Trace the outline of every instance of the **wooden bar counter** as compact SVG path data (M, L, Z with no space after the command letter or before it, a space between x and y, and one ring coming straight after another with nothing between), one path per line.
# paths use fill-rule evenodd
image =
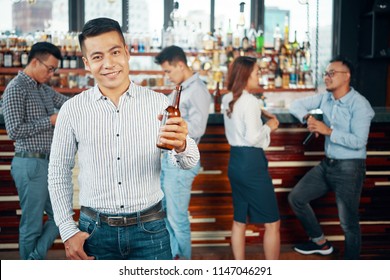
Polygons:
M194 246L206 243L215 244L230 244L231 226L233 214L231 192L227 174L227 169L229 157L229 147L224 133L223 118L222 114L210 114L206 134L200 142L201 160L203 171L196 177L192 190L190 209L192 220L192 236ZM324 155L324 140L323 136L313 140L309 145L303 147L302 143L308 133L307 129L285 109L269 110L276 114L281 124L279 129L271 135L271 146L265 151L269 162L269 169L277 196L281 217L281 236L282 244L291 244L304 241L308 238L302 228L288 204L287 197L290 191L304 174L320 162ZM360 209L363 244L362 253L367 258L390 258L390 108L375 108L376 115L372 122L367 149L367 168L366 179L361 200ZM327 238L335 243L336 248L343 252L343 243L344 237L339 222L334 194L330 194L312 203L314 209L322 225ZM251 226L246 234L248 243L261 243L264 227Z
M206 133L199 144L202 169L199 175L195 178L189 210L191 219L193 247L210 246L230 246L231 226L233 215L231 192L227 174L230 147L227 142L224 131L222 114L210 114ZM367 168L366 179L361 199L360 211L362 234L362 259L390 259L390 108L374 108L376 113L371 126L367 149ZM277 196L281 217L281 236L282 244L292 244L308 239L288 204L287 197L289 192L304 174L324 157L323 144L323 137L316 138L306 146L301 145L309 131L284 109L270 109L278 118L281 124L279 129L271 135L271 146L265 151L269 162L269 168ZM1 114L0 117L0 250L14 249L18 248L18 226L21 212L17 192L10 174L10 164L14 153L13 142L7 137ZM344 237L339 222L334 194L330 194L313 202L314 209L323 227L326 236L342 256ZM263 225L250 225L246 233L248 244L261 244L264 231ZM75 202L75 211L78 219L79 206ZM55 247L62 248L61 241L57 240Z

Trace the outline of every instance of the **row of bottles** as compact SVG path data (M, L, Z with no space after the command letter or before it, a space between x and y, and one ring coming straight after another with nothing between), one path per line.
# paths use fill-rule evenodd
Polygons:
M292 56L279 55L275 54L270 56L264 56L258 59L258 63L260 67L260 78L259 83L262 87L266 89L283 88L283 89L312 88L314 87L313 80L312 71L306 68L306 64L302 60L299 62Z
M71 88L69 89L76 88L83 89L93 87L95 83L94 77L90 74L82 74L74 72L70 72L66 73L62 73L58 74L58 73L54 74L48 83L51 86L57 88ZM5 86L16 76L15 72L14 74L0 74L0 86Z
M223 41L219 35L217 40L212 39L209 43L203 42L202 51L205 47L207 51L196 53L189 53L188 58L189 65L195 71L201 73L210 90L215 88L218 81L223 88L229 65L235 57L242 55L248 55L257 57L261 72L260 84L265 88L313 88L310 58L310 47L308 43L303 43L301 48L295 37L293 42L289 42L288 37L288 28L286 24L284 42L278 50L263 47L263 38L258 39L263 32L252 30L248 33L244 32L244 37L240 39L242 47L236 48L232 45L224 46ZM9 37L5 40L0 39L0 67L24 67L27 63L28 52L35 41L25 37ZM56 40L57 45L61 50L63 58L59 63L59 68L70 69L84 68L83 63L76 40L78 34L74 33L70 33L62 36L63 40ZM43 40L53 39L53 36L42 36L42 32L39 38ZM131 39L128 34L125 34L125 39L133 47ZM232 40L227 43L234 43L234 36L231 36ZM280 84L280 78L282 78L282 84ZM211 39L207 35L206 38ZM230 36L226 37L230 40Z
M229 23L227 33L223 35L221 26L212 32L202 32L202 24L200 21L197 26L189 27L185 19L182 23L180 21L176 23L176 26L170 21L167 28L162 30L162 37L161 48L172 45L178 45L186 51L193 51L195 52L205 50L207 51L216 49L220 49L228 47L232 47L235 49L241 49L244 51L256 51L261 54L264 43L263 29L260 26L257 31L252 23L250 30L248 30L239 25L236 26L236 30L233 32L231 25L231 21L229 18ZM133 46L132 49L136 49Z
M40 32L19 37L13 34L6 36L3 34L0 35L0 67L26 67L28 60L28 55L31 48L34 43L44 41L52 43L60 48L63 58L59 66L61 68L78 68L83 67L81 59L77 54L80 50L78 43L78 34L73 32L69 33L64 33L58 34L56 31L53 35L48 33Z
M0 67L23 67L23 68L27 65L28 61L28 55L31 47L24 47L22 48L8 48L4 49L0 48ZM59 61L59 68L70 69L75 69L84 67L81 57L77 55L76 51L67 52L62 50L62 61Z

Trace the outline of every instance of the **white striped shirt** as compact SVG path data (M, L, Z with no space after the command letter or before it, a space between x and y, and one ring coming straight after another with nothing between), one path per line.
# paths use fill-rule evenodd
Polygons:
M97 86L74 97L65 103L59 113L53 139L49 168L49 189L56 223L59 227L61 236L64 242L79 231L72 217L73 213L72 196L73 196L72 171L75 164L75 155L77 151L80 169L78 178L79 186L79 201L81 206L90 207L105 213L131 213L145 209L153 205L162 199L163 195L160 185L160 160L161 150L157 148L156 144L160 126L160 122L157 117L168 105L168 100L165 95L131 83L128 91L121 96L117 108L109 99L102 95ZM195 142L187 136L187 148L183 153L177 154L172 152L172 160L177 162L183 169L189 169L196 165L199 159L199 152Z

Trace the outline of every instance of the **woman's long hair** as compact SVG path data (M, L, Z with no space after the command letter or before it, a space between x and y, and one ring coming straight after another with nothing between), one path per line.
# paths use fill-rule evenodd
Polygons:
M227 111L228 118L230 118L233 111L233 108L235 103L241 95L247 84L247 82L251 74L256 63L256 58L245 56L240 56L235 59L230 67L228 77L227 89L233 93L233 99L229 103L229 107Z

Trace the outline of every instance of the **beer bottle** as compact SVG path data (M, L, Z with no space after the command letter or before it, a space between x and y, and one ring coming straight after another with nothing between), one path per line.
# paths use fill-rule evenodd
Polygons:
M216 88L214 94L214 112L216 113L220 113L221 111L221 98L222 98L219 87L219 82L216 83Z
M180 117L181 116L179 108L181 92L182 90L182 86L176 86L176 89L175 96L171 105L166 108L163 113L163 117L162 119L161 126L165 125L168 118L176 117ZM158 142L156 145L158 148L168 150L172 150L174 147L172 145L160 143L160 137L158 137Z

